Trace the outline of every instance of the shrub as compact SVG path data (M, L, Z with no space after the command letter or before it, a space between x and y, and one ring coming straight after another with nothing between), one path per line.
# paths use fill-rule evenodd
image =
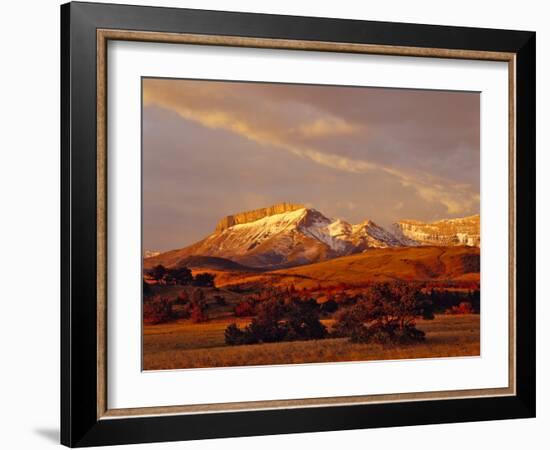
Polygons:
M319 308L314 300L304 302L294 301L286 305L282 300L275 299L261 302L256 309L257 315L247 327L240 329L236 324L232 324L226 328L226 344L231 345L237 345L258 343L316 339L321 339L327 336L327 330L319 320Z
M170 276L174 281L174 283L181 285L188 285L193 282L193 278L191 270L184 266L169 271Z
M205 301L205 295L203 290L199 288L195 288L191 293L191 303L196 304L194 303L198 303L203 304Z
M159 264L151 269L150 274L151 277L159 283L163 282L164 278L168 271L167 270L163 265Z
M446 314L456 315L465 314L473 314L474 310L471 303L469 302L461 302L460 304L456 306L452 306L452 307L446 310Z
M199 274L195 276L194 283L195 286L206 287L215 287L215 282L214 284L215 277L216 276L210 273L205 272Z
M184 305L188 303L189 301L189 295L184 291L180 291L182 292L179 292L177 297L175 301L176 304Z
M189 319L191 315L192 307L191 303L186 303L181 307L176 310L177 317L183 319Z
M332 334L336 337L344 337L349 336L363 326L363 323L369 319L369 316L366 302L359 302L347 308L339 309L335 316L335 322L332 329Z
M480 292L479 288L474 290L470 291L468 296L468 300L471 304L473 312L474 313L479 314L480 312Z
M176 318L172 308L172 302L168 298L162 297L156 297L143 304L143 319L145 323L152 324L157 324L165 322L172 320Z
M320 305L320 309L321 313L323 313L329 315L337 311L338 309L338 304L334 299L330 299Z
M191 306L190 314L190 318L192 322L196 323L200 323L204 322L208 320L208 316L203 305L197 304L195 304Z
M254 301L248 300L246 301L242 301L235 305L234 310L234 315L238 317L248 317L253 316L256 314Z
M348 336L352 342L388 344L393 343L406 344L420 341L425 338L425 334L416 328L416 318L421 317L428 319L433 319L433 305L427 296L423 294L418 287L401 282L376 284L368 290L364 297L355 304L338 312L333 330L333 336Z
M321 339L327 336L327 332L326 327L319 321L319 308L314 299L306 302L294 301L288 308L286 325L287 331L285 336L285 340L298 340Z
M147 282L143 278L143 295L149 295L151 292L151 288Z
M284 330L279 323L283 316L284 309L282 303L278 300L260 302L257 308L257 315L244 331L250 335L251 340L261 342L275 342L283 340L284 336Z
M448 314L452 313L453 310L460 311L453 307L457 307L460 308L461 303L466 302L471 304L472 313L478 314L480 311L480 291L478 286L472 289L467 292L463 292L451 290L447 288L432 288L428 294L434 306L438 312L443 312Z
M220 295L214 295L214 299L217 305L219 306L223 306L227 305L227 303L224 297Z
M231 323L226 329L224 333L225 339L225 343L228 345L240 345L244 344L244 337L245 333L234 323Z

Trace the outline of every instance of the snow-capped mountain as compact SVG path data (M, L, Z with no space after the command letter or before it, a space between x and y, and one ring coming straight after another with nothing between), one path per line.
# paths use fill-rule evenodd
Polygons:
M364 251L369 248L389 247L406 245L401 240L371 221L367 221L353 225L339 219L331 220L317 210L296 204L282 203L269 207L225 217L217 225L215 231L204 239L188 247L161 254L156 257L147 259L143 264L150 266L160 263L169 266L177 265L179 261L192 255L210 256L229 259L245 266L268 268L288 267L315 262Z
M160 254L161 253L160 251L150 250L144 250L143 253L143 258L148 258L156 256Z
M340 219L330 219L317 210L299 204L281 203L270 207L241 213L225 217L217 225L214 232L202 240L190 246L148 258L143 262L146 268L158 264L162 264L169 267L184 263L185 259L194 256L223 258L246 267L272 269L308 264L347 255L364 252L371 248L399 247L425 245L469 245L473 234L468 227L462 239L459 219L440 222L453 223L446 228L441 225L433 232L423 232L420 224L425 226L432 225L408 221L399 222L396 226L396 233L391 233L369 220L354 225ZM448 229L453 229L454 238L442 233Z
M400 221L394 224L394 234L402 239L408 239L420 245L443 245L447 246L462 245L480 247L480 215L474 215L468 217L453 219L448 219L427 223L419 221L407 220Z

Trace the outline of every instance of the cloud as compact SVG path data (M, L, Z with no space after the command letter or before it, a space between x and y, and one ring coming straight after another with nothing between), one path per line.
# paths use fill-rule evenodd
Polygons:
M299 132L305 137L320 137L344 135L351 134L356 132L361 128L358 126L352 125L342 119L333 117L326 118L320 118L312 122L306 123L299 126Z
M468 183L459 182L411 167L397 167L384 161L384 151L376 149L366 132L368 125L336 114L325 106L321 108L303 98L297 100L282 89L279 97L273 94L276 90L273 85L175 80L144 79L143 101L145 106L155 105L175 112L181 117L209 128L228 131L258 144L287 151L297 157L334 170L356 174L375 172L386 174L402 186L413 190L426 202L444 205L449 214L456 215L479 207L479 193ZM367 158L361 155L379 155L379 160ZM389 153L398 154L400 150L392 149ZM267 94L261 89L265 85ZM400 152L408 151L405 146Z

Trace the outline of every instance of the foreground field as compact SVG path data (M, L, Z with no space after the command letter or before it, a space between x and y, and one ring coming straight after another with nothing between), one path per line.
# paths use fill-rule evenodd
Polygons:
M301 341L227 347L224 343L224 331L228 324L235 321L240 325L245 325L249 320L231 318L214 320L206 323L194 324L184 320L165 324L145 326L143 337L143 370L149 370L260 365L379 360L468 356L478 356L480 352L480 326L479 315L439 315L432 321L418 321L418 328L426 332L426 339L423 343L407 346L383 346L375 344L352 344L345 338L314 341ZM330 328L331 321L324 321L325 325Z

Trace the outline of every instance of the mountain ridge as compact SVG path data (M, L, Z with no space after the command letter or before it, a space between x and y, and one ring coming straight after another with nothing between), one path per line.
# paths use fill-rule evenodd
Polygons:
M402 220L394 224L394 234L417 242L421 245L455 245L480 246L480 214L460 218L448 219L443 219L431 222L425 222L414 220Z
M279 203L272 206L226 216L218 222L214 231L203 239L189 246L144 259L144 268L150 268L157 264L162 264L168 267L183 265L191 257L202 257L221 258L252 269L273 270L320 262L339 257L365 252L374 248L411 247L427 245L462 245L479 246L479 215L476 228L475 216L458 219L446 219L432 223L416 221L399 221L394 226L393 232L388 231L371 220L365 220L357 224L352 224L340 219L330 219L317 210L297 203ZM460 231L464 224L465 232Z
M268 216L282 213L296 211L294 210L305 208L305 206L301 204L296 204L283 202L284 203L275 204L269 207L237 213L238 214L229 215L220 220L217 225L215 230L221 232L230 227L239 224L243 224L258 220Z
M472 282L479 283L480 252L478 247L456 246L447 247L441 246L416 246L418 247L379 248L366 252L345 256L310 264L260 273L228 273L220 274L220 287L239 286L243 288L268 284L280 287L313 288L318 286L333 287L344 284L350 286L359 286L367 283L399 280L432 282L441 281Z

